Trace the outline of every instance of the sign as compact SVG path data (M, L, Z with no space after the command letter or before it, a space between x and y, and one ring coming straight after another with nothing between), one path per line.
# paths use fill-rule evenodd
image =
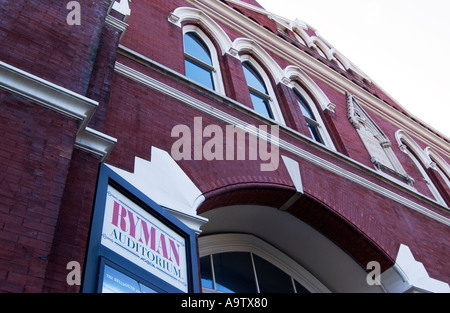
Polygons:
M111 186L108 185L102 233L101 244L142 268L186 293L188 291L187 280L186 246L185 239L136 204L117 190Z
M156 293L156 291L148 287L134 279L104 264L104 269L102 285L102 293Z
M98 179L87 253L82 286L82 291L86 293L105 292L124 292L129 293L162 292L175 293L184 292L195 293L200 291L197 242L195 232L156 203L146 195L105 164L101 164Z

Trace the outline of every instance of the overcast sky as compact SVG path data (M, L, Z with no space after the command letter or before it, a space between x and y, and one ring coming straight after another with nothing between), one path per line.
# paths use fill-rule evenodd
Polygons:
M267 10L292 20L298 18L315 28L321 35L326 40L358 67L408 111L435 129L450 138L450 76L450 0L296 0L256 0Z

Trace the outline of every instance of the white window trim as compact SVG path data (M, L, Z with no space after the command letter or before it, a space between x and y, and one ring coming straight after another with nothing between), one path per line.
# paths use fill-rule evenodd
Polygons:
M333 58L337 60L342 66L345 71L347 71L350 67L351 69L351 65L347 58L333 48L334 50L333 54Z
M450 180L447 178L450 177L450 167L447 163L435 150L430 147L425 148L425 152L429 159L431 167L438 171L438 172L442 177L446 183L449 188L450 188ZM436 164L436 166L433 165Z
M450 181L444 173L439 166L438 164L434 169L436 170L445 182L448 188L450 188Z
M326 59L330 59L333 57L331 56L330 55L330 49L321 42L319 40L315 39L312 47L315 47L317 52L319 53L319 55Z
M280 108L271 82L266 72L259 64L256 60L249 55L245 54L240 57L242 63L246 61L250 63L257 71L261 78L262 78L268 93L269 97L268 101L274 117L274 121L284 126L287 126L284 119ZM266 118L266 116L260 115Z
M228 233L226 234L220 234L204 236L199 237L199 256L201 257L213 254L228 252L250 252L257 255L271 263L283 271L301 284L312 293L328 293L331 291L326 287L315 277L298 263L277 249L266 242L252 235L244 234Z
M168 21L181 28L183 22L189 21L200 25L207 30L209 34L214 37L221 49L222 55L229 52L230 48L232 47L232 43L229 37L225 31L212 19L204 12L198 9L193 8L189 7L180 7L171 12L168 18Z
M447 204L442 197L427 173L424 167L424 164L427 168L431 167L430 162L424 152L419 146L406 132L402 130L398 130L396 133L396 137L400 150L409 156L416 166L434 197L432 200L447 208L448 208ZM420 160L416 159L420 157ZM414 151L415 155L412 153Z
M311 38L302 27L297 26L299 25L294 25L292 28L292 30L298 41L299 39L300 43L305 45L309 47L312 43L312 39Z
M193 32L197 34L203 41L206 45L209 50L211 57L213 65L213 69L212 73L213 81L215 88L214 90L221 95L225 96L225 88L223 83L221 70L220 67L220 62L218 58L218 54L216 49L214 45L209 36L204 33L198 26L192 25L186 25L183 29L183 45L184 43L184 35L189 32ZM184 47L183 50L184 52Z
M284 73L284 77L288 78L291 82L297 78L304 86L313 96L319 104L322 110L328 110L334 114L334 109L335 105L331 103L331 102L327 96L313 80L302 70L297 66L290 65L285 68ZM291 87L293 85L288 85Z
M276 84L283 83L284 76L284 72L278 64L258 43L253 40L246 38L236 38L233 44L232 48L236 53L237 57L242 61L244 61L238 53L242 53L244 57L245 56L251 55L256 56L259 61L266 67L267 71L263 71L267 74L270 74L274 80Z
M329 134L327 130L320 114L313 100L306 91L301 85L294 81L291 82L292 88L293 88L297 90L304 98L306 100L308 105L315 117L318 124L318 129L323 141L324 141L324 145L330 148L335 149L334 145ZM320 143L318 142L318 144L322 144Z

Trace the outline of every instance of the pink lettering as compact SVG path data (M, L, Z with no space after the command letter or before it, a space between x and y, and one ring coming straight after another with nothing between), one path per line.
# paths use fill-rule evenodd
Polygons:
M156 252L161 255L161 247L162 249L162 256L166 259L168 259L168 255L167 250L166 241L165 237L163 233L160 234L158 249Z
M136 221L134 221L134 216L132 211L128 211L128 217L130 225L130 229L129 234L134 238L136 238L136 229L137 225L141 219L139 218L141 217L136 217ZM143 222L142 220L141 222Z
M114 201L113 214L112 220L112 224L116 226L117 227L119 227L119 217L120 219L120 229L123 231L127 231L126 222L125 218L127 214L127 212L126 208L119 204L118 202Z
M130 210L114 200L111 224L121 230L119 236L126 235L121 233L124 232L144 245L171 262L175 261L178 266L180 266L180 245L168 236L158 230L149 223ZM167 238L169 242L167 244Z
M177 247L175 246L175 242L171 239L169 238L170 245L171 249L171 256L173 255L175 258L176 262L178 266L180 265L179 261L179 251L180 245L176 243ZM173 262L171 257L168 259Z
M147 246L149 246L150 243L150 248L154 251L156 251L156 230L154 227L150 227L150 231L149 232L147 223L142 220L141 221L141 227L140 238L137 240ZM144 237L144 241L142 240L142 236Z

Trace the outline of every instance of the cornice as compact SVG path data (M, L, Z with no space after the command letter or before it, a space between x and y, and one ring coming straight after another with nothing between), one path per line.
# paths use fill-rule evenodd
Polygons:
M13 94L17 95L46 108L79 121L81 125L77 134L75 147L92 153L105 159L116 143L116 139L96 131L87 126L98 106L98 102L64 88L19 69L1 61L0 62L0 88Z
M246 18L225 4L219 1L201 0L185 0L197 8L202 10L211 17L238 31L249 38L257 41L260 46L274 54L278 55L292 64L300 67L304 71L332 87L343 94L350 93L357 97L366 108L388 120L396 126L407 131L409 133L437 151L450 158L449 142L450 140L444 135L431 127L426 128L405 115L375 96L341 75L326 65L288 43L251 20ZM394 99L387 94L386 95L399 106L404 108ZM259 13L268 14L264 9ZM421 121L425 125L427 124Z
M110 153L117 142L117 139L100 132L88 127L86 127L78 132L76 139L75 147L79 149L95 155L101 158L102 161L105 160Z
M115 29L121 33L119 41L120 40L121 40L125 34L126 31L128 27L128 24L108 14L105 21L106 25L107 25Z
M98 105L96 101L90 99L42 79L27 72L23 71L4 62L0 61L0 88L29 100L42 106L60 113L67 116L84 122L82 126L85 126L86 117L92 115Z

